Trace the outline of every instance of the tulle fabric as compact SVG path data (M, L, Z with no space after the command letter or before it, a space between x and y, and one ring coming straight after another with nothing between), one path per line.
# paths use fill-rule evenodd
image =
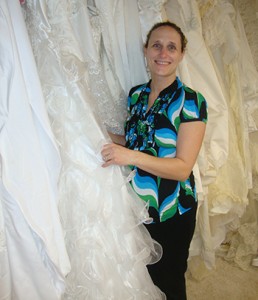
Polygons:
M154 285L147 271L146 264L153 263L159 260L162 254L161 246L152 240L143 223L150 221L146 207L133 193L128 182L129 171L116 166L102 168L102 161L100 151L103 144L110 141L96 110L92 109L92 96L91 91L88 87L89 75L87 68L88 63L83 56L70 19L69 8L72 2L66 1L36 1L26 1L25 14L28 29L31 39L53 131L59 145L62 159L62 168L59 186L59 211L65 234L65 241L72 268L66 279L66 290L63 299L90 299L94 300L107 299L165 299L165 295Z

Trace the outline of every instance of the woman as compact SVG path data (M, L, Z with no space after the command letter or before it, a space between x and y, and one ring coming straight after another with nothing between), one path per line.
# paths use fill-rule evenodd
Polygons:
M163 257L159 262L148 267L152 280L160 289L164 291L168 299L186 299L185 275L190 243L194 232L197 203L194 178L192 170L197 158L204 137L207 118L207 103L201 94L184 85L176 75L177 68L184 56L187 41L181 30L176 24L169 22L162 22L154 25L147 36L144 51L151 77L148 83L134 87L129 93L128 102L128 110L129 114L125 126L125 139L121 136L113 138L114 143L106 144L102 150L102 155L105 162L102 167L107 167L113 164L120 165L130 165L136 174L131 181L131 185L140 198L147 202L149 206L149 213L154 222L146 226L153 238L163 246Z

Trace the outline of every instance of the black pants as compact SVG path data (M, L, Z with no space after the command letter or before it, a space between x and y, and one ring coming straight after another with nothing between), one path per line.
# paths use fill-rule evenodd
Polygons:
M163 255L160 261L155 264L148 266L148 270L155 285L159 287L166 295L168 300L186 300L185 273L187 269L187 262L190 244L193 236L196 220L196 207L182 215L177 214L165 222L146 225L146 227L154 240L158 241L163 246Z

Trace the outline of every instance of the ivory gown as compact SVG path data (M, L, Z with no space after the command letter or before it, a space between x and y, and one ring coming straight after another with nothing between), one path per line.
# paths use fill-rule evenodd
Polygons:
M254 218L248 208L249 221L241 226L240 219L245 211L249 201L248 196L248 192L252 187L252 167L255 175L257 167L257 161L254 154L252 162L251 159L249 137L249 132L256 131L257 127L255 121L255 112L258 106L258 74L255 68L254 63L247 40L242 21L238 8L237 1L232 5L231 1L213 1L212 3L202 0L198 0L200 9L202 12L202 19L204 31L204 38L216 65L218 73L221 79L221 84L224 88L229 110L229 158L224 166L219 170L216 182L210 185L209 192L210 202L211 226L213 231L214 241L214 246L217 247L225 240L228 244L232 243L232 248L227 255L242 267L246 267L248 263L248 256L251 252L255 253L257 245L253 240L256 234L253 227L258 225L250 224ZM236 235L232 238L226 238L227 233L232 236L232 231ZM247 214L243 220L247 221Z
M86 16L85 2L62 1L37 1L29 0L25 9L27 25L32 43L49 115L51 120L52 129L59 143L62 162L62 168L59 186L60 198L59 208L65 235L66 246L70 259L72 269L66 280L67 288L63 299L120 299L165 299L163 293L153 285L145 264L154 262L160 258L161 252L160 246L153 241L142 223L149 221L147 211L143 204L131 190L125 178L128 174L125 169L114 166L105 169L101 167L102 161L100 154L102 144L109 140L101 122L92 106L93 96L88 86L90 75L87 67L93 62L85 60L87 54L83 53L77 35L83 22L82 18L76 25L75 18L81 16ZM88 38L92 32L88 32Z

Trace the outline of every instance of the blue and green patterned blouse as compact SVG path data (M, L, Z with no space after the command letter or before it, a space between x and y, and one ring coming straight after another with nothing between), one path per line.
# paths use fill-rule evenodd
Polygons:
M147 113L148 99L150 92L150 82L132 88L128 97L128 111L129 115L125 124L126 148L137 150L157 157L168 157L172 158L176 156L176 148L178 131L181 123L185 122L200 121L207 122L207 105L206 101L202 95L186 86L178 78L168 87L161 92ZM195 205L197 200L193 173L191 173L189 178L183 182L161 178L144 171L136 167L132 166L136 172L131 182L131 184L138 196L149 204L149 213L155 222L162 222L173 217L177 211L182 214L189 210Z

